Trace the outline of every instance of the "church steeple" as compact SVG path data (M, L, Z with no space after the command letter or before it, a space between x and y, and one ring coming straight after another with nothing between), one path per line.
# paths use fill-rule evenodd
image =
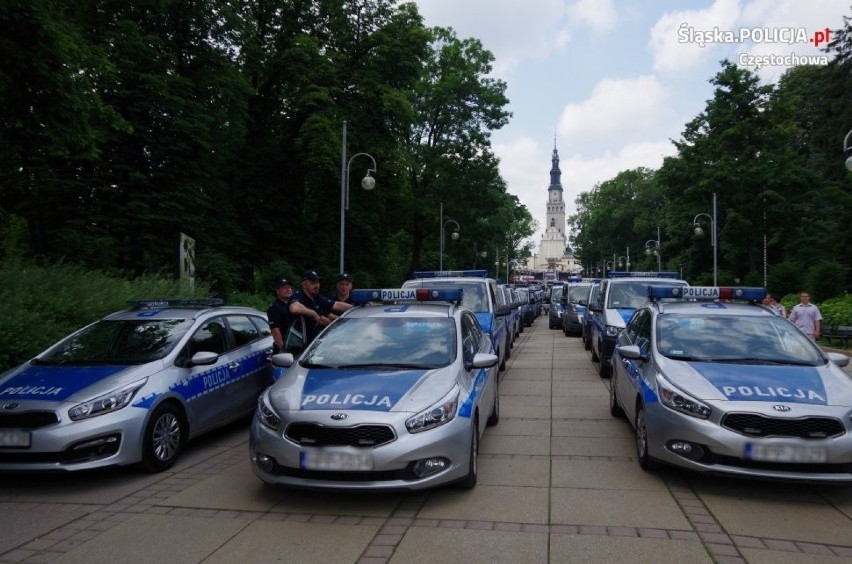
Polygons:
M559 167L559 157L557 149L555 145L555 136L554 139L554 146L552 156L552 166L550 172L550 185L548 190L555 190L562 191L563 189L561 183L561 171Z

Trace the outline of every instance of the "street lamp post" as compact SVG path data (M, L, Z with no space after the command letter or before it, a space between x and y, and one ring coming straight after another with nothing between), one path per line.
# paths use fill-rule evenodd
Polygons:
M345 250L345 214L349 207L349 175L351 163L356 157L363 156L368 157L372 163L372 168L368 168L365 176L361 181L362 188L368 191L375 189L375 178L370 174L376 172L377 168L375 159L367 153L357 153L347 160L346 123L344 120L342 128L341 175L341 194L340 217L340 242L339 273L345 272L344 264Z
M852 171L852 146L850 146L850 139L852 139L852 130L850 130L844 138L843 147L844 153L846 157L845 164L846 168L850 171Z
M449 219L444 222L443 215L443 205L441 202L440 207L440 220L441 224L440 241L440 249L439 270L443 272L443 256L445 248L445 229L447 224L451 223L455 225L454 231L451 235L452 240L457 240L459 237L460 226L455 220Z
M629 272L630 266L631 266L629 252L629 246L626 249L626 256L622 255L623 256L618 257L618 266L620 267L625 266L627 272Z
M712 201L712 216L705 213L700 213L696 215L693 221L694 229L696 236L703 236L703 230L698 221L699 217L705 217L711 221L711 245L713 249L713 285L717 286L717 225L716 221L717 213L717 207L716 194L714 191Z
M660 234L660 229L658 226L657 231L657 240L650 240L646 241L645 248L646 255L654 254L657 259L657 271L661 273L661 269Z

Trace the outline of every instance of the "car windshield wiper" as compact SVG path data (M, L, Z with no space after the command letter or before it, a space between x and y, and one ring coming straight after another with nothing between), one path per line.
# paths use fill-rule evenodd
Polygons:
M316 363L306 362L299 362L300 366L307 368L322 368L326 369L339 368L338 366L334 366Z
M433 366L416 363L387 363L376 362L372 363L365 363L341 365L337 368L346 369L374 368L383 369L425 369L430 368Z
M713 362L714 359L706 357L700 357L688 355L672 354L663 354L668 358L673 360L686 361L709 362Z
M753 357L737 357L733 358L715 359L721 362L739 363L748 364L758 364L781 365L810 366L816 366L813 362L794 359L776 359Z

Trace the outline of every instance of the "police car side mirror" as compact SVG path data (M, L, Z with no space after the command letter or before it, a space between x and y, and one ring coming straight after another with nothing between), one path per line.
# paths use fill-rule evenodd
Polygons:
M849 362L850 358L846 355L841 353L831 352L826 352L827 355L830 361L841 368L847 366Z
M198 351L191 357L190 361L192 365L207 365L214 364L218 360L219 356L217 353L208 351Z
M578 305L587 306L588 304L587 300L580 298L577 303Z
M467 363L466 369L469 370L474 369L489 368L496 365L498 361L497 355L490 353L476 353L471 363Z
M635 360L645 360L649 357L643 353L639 346L635 345L624 345L622 346L617 346L616 348L621 356L628 359Z
M293 365L295 360L293 354L289 353L278 353L271 356L271 361L273 365L280 367L288 368Z
M498 305L496 309L496 316L500 317L505 316L510 314L512 310L510 306L506 305Z
M599 304L600 303L594 302L588 304L588 308L589 310L594 312L598 312L602 311L602 309Z

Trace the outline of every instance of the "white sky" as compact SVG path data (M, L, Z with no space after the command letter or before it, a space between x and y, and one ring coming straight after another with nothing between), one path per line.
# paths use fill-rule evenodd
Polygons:
M475 37L495 55L494 74L506 82L512 116L509 125L493 134L493 146L510 193L516 194L540 225L544 225L554 134L560 158L566 215L576 213L575 197L624 170L642 166L657 170L665 156L675 154L671 139L679 139L685 124L703 111L713 89L709 81L721 68L718 61L727 58L755 71L767 82L775 82L787 67L776 64L758 70L743 57L825 56L811 41L818 30L842 28L842 16L851 14L848 0L650 0L641 2L625 0L415 0L427 26L452 27L460 38ZM710 40L699 43L701 33L717 30L719 35L751 33L738 44ZM533 237L537 246L543 227Z

